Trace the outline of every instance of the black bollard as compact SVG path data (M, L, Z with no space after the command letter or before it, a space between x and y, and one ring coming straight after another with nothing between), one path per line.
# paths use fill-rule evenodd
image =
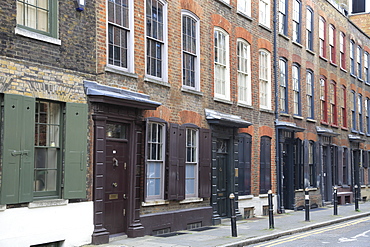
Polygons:
M232 237L237 237L236 219L235 210L235 196L232 192L229 197L230 198L231 208L231 227Z
M309 190L307 187L305 190L305 221L310 221L309 212L310 208L309 197Z
M272 192L270 189L268 192L268 197L269 213L269 229L274 229L274 225L273 212L273 207Z
M358 189L358 185L356 185L354 186L355 190L355 211L359 211L359 202L358 193L359 195L358 191L359 187Z
M338 215L338 201L337 192L337 188L335 185L333 189L334 189L333 195L334 197L334 215Z

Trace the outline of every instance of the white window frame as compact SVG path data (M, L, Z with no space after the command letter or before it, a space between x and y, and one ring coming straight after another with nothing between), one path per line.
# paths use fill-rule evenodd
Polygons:
M280 33L285 34L287 33L287 14L286 1L288 0L279 0L279 13L278 11L279 18L278 16L279 22L278 26L279 25L278 29Z
M293 3L293 11L292 22L293 20L292 27L292 33L293 31L292 40L295 42L300 43L301 41L301 37L300 39L301 33L301 20L300 22L301 16L301 2L298 0L294 0Z
M260 84L259 88L260 94L259 92L260 98L260 108L271 110L271 56L270 52L262 48L259 52L259 84Z
M238 102L243 104L250 105L252 104L251 93L251 82L250 49L250 44L246 41L242 39L238 39L237 41L237 45L238 67ZM243 50L242 52L240 51Z
M280 95L279 104L279 108L280 112L287 113L288 111L288 92L287 94L288 86L288 80L287 61L284 59L280 59L279 61L280 81L279 86L280 90L279 91Z
M314 75L312 70L307 70L306 75L306 85L307 91L306 95L307 97L307 117L310 119L314 119L314 111L313 113L314 107Z
M186 128L186 146L185 179L185 198L198 198L198 194L199 188L198 190L199 178L199 131L196 129L190 128ZM187 189L187 186L190 179L192 179L193 183L194 193L189 193ZM187 171L189 166L194 166L194 172L193 177L188 177L188 173ZM188 135L190 131L195 133L195 140L193 140L193 135L190 139L189 141L189 135ZM194 149L193 153L189 158L189 154L188 149Z
M321 57L325 57L325 44L326 46L325 37L325 30L326 20L322 17L320 15L319 24L319 54Z
M164 45L162 45L162 70L161 69L162 76L160 77L155 76L147 73L148 55L147 53L148 39L157 41L157 40L149 36L148 35L146 31L147 27L146 26L147 21L146 6L145 9L145 28L144 26L146 39L145 42L145 70L146 76L147 78L156 80L161 81L167 83L168 81L168 27L167 14L168 4L166 1L158 0L145 0L148 1L156 1L162 4L163 4L163 40L160 42Z
M224 30L218 27L214 27L214 53L215 51L214 58L214 92L215 98L226 100L230 100L230 76L229 41L229 34ZM217 44L216 45L215 35L224 35L224 44ZM222 48L221 45L225 45ZM218 38L217 40L219 40L219 36Z
M350 45L350 73L354 75L355 75L356 71L355 64L355 44L353 40L351 40Z
M293 114L296 115L301 115L301 107L300 88L300 69L299 65L295 64L292 67L292 80L293 98Z
M133 0L127 0L128 2L128 27L124 27L124 26L109 22L109 13L108 8L107 6L106 17L106 31L107 29L106 38L106 58L107 56L106 66L108 69L110 68L115 70L128 72L130 73L134 73L134 48L133 50L134 44L134 4ZM123 67L115 65L109 63L109 25L112 25L118 27L127 31L127 67ZM107 0L107 5L108 7L108 2L111 0Z
M312 50L313 50L314 39L313 30L313 26L314 20L313 22L314 13L312 9L311 8L307 8L306 11L306 45L307 49Z
M145 200L148 201L159 200L163 200L164 198L164 191L165 169L165 161L166 139L166 126L164 123L152 122L148 122L147 125L146 158L146 173ZM148 187L149 179L149 175L148 177L150 162L157 163L161 166L160 169L160 185L159 194L149 195L148 196L149 185ZM152 138L151 133L152 133L151 129L153 125L161 126L162 130L161 137L162 138L159 142L159 140L153 142L151 136ZM153 145L161 146L161 152L157 153L161 155L162 156L155 159L151 159L151 150L148 146ZM158 133L158 128L156 132Z
M366 83L367 82L368 84L369 80L369 53L365 51L364 54L363 66L364 68L363 77Z
M259 23L269 28L270 28L270 0L259 0Z
M188 53L192 55L195 59L194 65L195 75L194 74L195 83L194 87L190 86L184 84L184 80L182 84L183 88L188 88L193 90L200 91L200 21L198 17L191 12L186 10L182 10L182 17L187 16L195 20L196 24L195 31L195 36L196 42L195 40L196 49L195 53L191 53L184 50L184 46L183 31L182 34L182 53ZM184 64L184 56L182 56L182 73L184 73L183 62ZM181 18L181 23L183 19L184 18ZM182 81L184 77L185 76L182 76ZM183 27L183 25L180 26Z
M343 70L345 68L345 64L343 64L343 61L345 61L345 57L343 60L343 58L345 55L345 34L342 32L340 32L339 42L340 46L340 66Z
M244 14L248 16L251 16L251 0L237 0L237 11Z
M335 33L336 29L334 25L330 24L329 27L329 50L330 48L329 54L329 58L330 62L335 63L336 61L335 57L336 53L335 39L336 37ZM333 53L335 54L333 58Z
M357 69L356 74L357 72L357 77L360 79L362 79L362 50L363 50L361 46L357 46L357 51L356 55L357 55L356 59L357 65Z

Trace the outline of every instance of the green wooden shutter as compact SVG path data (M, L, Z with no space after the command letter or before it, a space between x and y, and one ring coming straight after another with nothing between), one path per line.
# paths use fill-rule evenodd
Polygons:
M33 196L33 174L34 152L34 129L35 107L35 99L18 95L4 94L4 108L3 147L2 151L3 155L2 177L1 186L0 204L11 204L31 201Z
M22 114L23 118L22 125L22 129L21 150L23 150L23 153L21 157L20 182L20 203L24 202L28 202L32 201L33 197L34 171L34 160L35 126L35 99L28 97L23 97L23 105Z
M65 147L64 174L64 198L67 199L86 198L86 176L87 154L87 133L88 129L87 124L87 118L88 114L87 109L87 104L71 103L67 103L66 106Z

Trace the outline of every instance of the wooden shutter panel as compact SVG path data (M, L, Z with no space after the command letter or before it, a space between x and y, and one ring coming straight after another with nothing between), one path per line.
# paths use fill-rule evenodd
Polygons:
M167 196L168 201L169 200L177 200L178 198L178 189L177 187L179 174L178 173L178 144L179 130L179 126L178 124L170 123L169 129L168 156L167 168L168 172Z
M20 203L32 201L33 197L34 171L34 160L35 126L35 99L28 97L23 97L23 110L22 133L21 148L23 151L21 162L20 177Z
M185 200L185 166L186 146L185 144L186 140L185 127L180 126L177 124L171 123L169 129L169 135L168 158L168 173L167 196L167 200Z
M33 98L16 95L4 94L4 108L3 147L2 152L3 156L2 177L2 181L0 200L0 204L8 204L24 202L28 202L32 200L33 194L33 173L34 151L34 135L35 101Z
M303 143L304 148L303 155L303 160L304 178L304 188L306 188L310 186L310 182L309 171L310 167L309 166L309 155L308 148L309 142L308 140L304 140Z
M246 194L245 181L246 183L245 172L246 168L245 159L245 155L244 155L246 151L245 149L245 145L246 139L244 135L239 135L238 155L239 162L238 163L238 187L239 195L243 195Z
M263 136L265 137L261 137L261 141L260 146L261 144L260 155L260 193L265 194L263 193L267 193L270 188L271 190L271 140L269 137Z
M364 150L363 151L364 154L363 167L366 168L368 167L369 159L369 155L368 151Z
M200 129L199 132L199 197L203 198L210 197L211 195L211 140L211 130L209 129Z
M86 198L86 176L87 154L87 133L88 129L87 124L87 119L88 113L87 108L87 104L71 103L66 103L65 138L64 177L64 198L67 199Z
M180 125L179 130L178 142L176 145L178 148L178 174L179 174L177 182L177 191L178 197L177 195L177 200L184 200L185 198L185 172L186 166L185 168L186 152L186 128Z
M343 147L338 147L338 169L337 167L338 171L338 185L343 185Z

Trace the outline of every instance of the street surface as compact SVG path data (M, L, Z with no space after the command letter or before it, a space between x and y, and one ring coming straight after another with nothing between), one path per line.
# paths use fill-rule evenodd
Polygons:
M271 241L265 242L260 243L252 246L259 247L273 246L282 247L294 247L298 246L302 247L305 246L310 247L314 246L317 247L321 246L330 247L355 247L370 246L370 217L366 217L353 220L320 228L313 230L279 238Z

